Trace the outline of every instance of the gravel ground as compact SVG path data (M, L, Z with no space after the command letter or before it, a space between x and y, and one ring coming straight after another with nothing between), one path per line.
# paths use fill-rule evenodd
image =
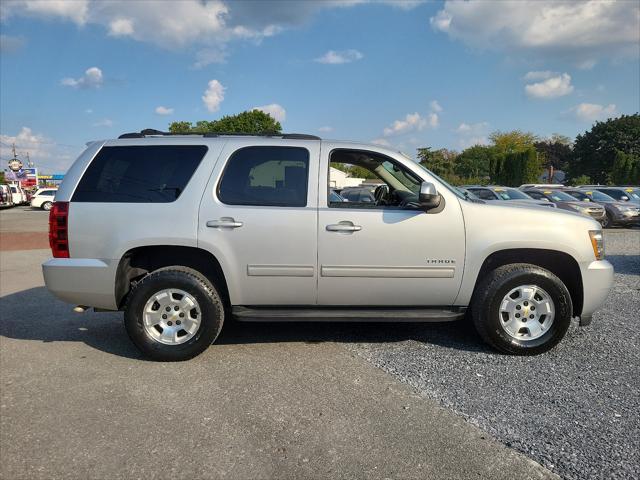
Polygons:
M524 453L551 470L568 479L599 478L640 478L640 397L640 339L638 326L640 303L640 231L610 230L606 233L608 258L616 268L616 283L606 303L589 327L572 326L566 337L555 350L536 357L513 357L498 354L483 346L473 330L464 324L407 325L359 330L356 341L344 343L346 347L431 398L452 409L506 444Z

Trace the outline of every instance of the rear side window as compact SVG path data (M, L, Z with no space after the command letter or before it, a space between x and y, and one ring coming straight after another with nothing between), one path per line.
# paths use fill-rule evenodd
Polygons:
M229 158L218 187L218 197L223 203L231 205L273 206L306 207L307 197L309 159L309 153L307 149L296 147L281 147L258 146L243 148L237 151Z
M185 188L207 151L207 147L202 145L176 145L174 146L128 146L104 147L90 164L82 178L73 196L72 201L79 202L151 203L166 203L175 201Z
M488 200L496 200L496 196L491 190L487 189L469 189L481 199Z

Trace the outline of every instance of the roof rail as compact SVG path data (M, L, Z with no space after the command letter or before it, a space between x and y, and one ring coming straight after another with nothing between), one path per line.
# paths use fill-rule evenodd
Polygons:
M140 132L125 133L119 136L118 139L143 138L150 136L168 136L197 135L206 138L212 138L224 136L246 136L269 137L279 137L283 139L298 140L320 140L322 139L318 136L308 134L290 133L280 133L274 132L252 133L224 132L210 132L202 134L179 133L165 132L153 129L145 129Z

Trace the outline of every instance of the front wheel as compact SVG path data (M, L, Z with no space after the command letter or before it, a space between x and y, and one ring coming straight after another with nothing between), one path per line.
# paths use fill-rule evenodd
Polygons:
M163 268L150 273L134 286L127 299L124 318L127 332L132 341L146 356L158 361L180 361L192 358L203 352L217 337L222 327L224 316L224 308L222 300L215 287L201 273L189 268L176 266Z
M613 227L613 220L610 214L607 212L601 223L602 227L605 228L609 228Z
M488 274L477 288L472 301L472 317L477 331L486 342L502 352L518 355L533 355L545 352L552 348L565 336L572 317L572 304L571 297L564 283L555 275L546 269L530 264L512 264L499 267Z

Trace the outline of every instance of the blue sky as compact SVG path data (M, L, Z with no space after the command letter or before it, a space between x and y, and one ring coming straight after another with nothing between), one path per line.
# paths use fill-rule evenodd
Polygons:
M0 155L4 165L14 141L19 152L27 152L42 170L64 172L88 140L115 137L124 132L151 128L166 129L170 121L212 119L260 106L281 119L285 131L389 144L413 155L417 146L460 149L486 141L491 130L525 129L544 137L556 132L572 137L589 129L594 121L640 110L640 3L634 0L614 2L481 1L459 2L383 1L269 2L209 0L102 2L87 0L3 0L1 13L0 100Z

